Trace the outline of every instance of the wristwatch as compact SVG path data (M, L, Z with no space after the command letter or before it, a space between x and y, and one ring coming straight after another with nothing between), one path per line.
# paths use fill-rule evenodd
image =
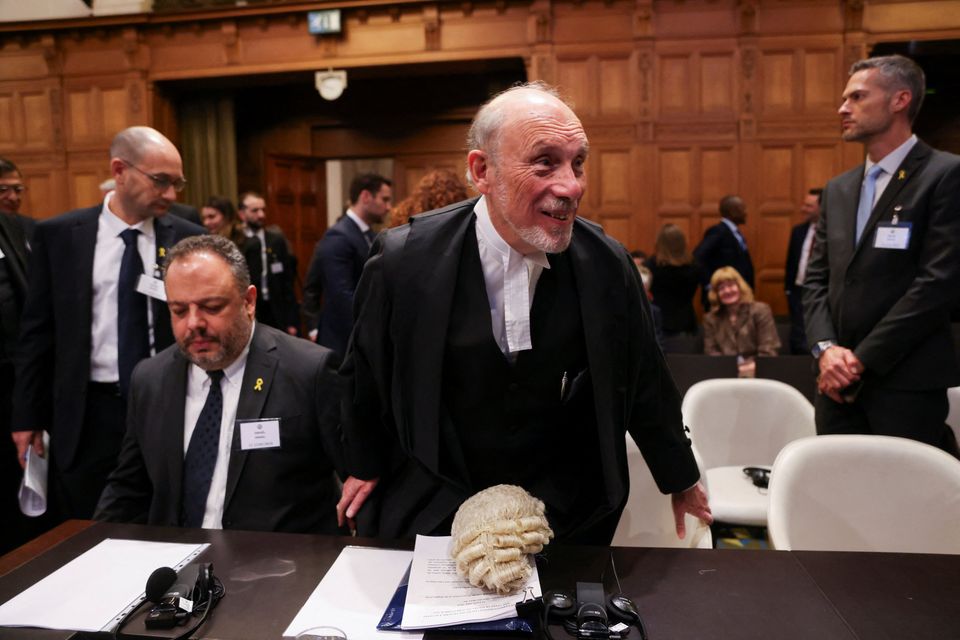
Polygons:
M828 349L832 347L837 346L833 340L824 340L816 343L812 350L812 354L815 359L819 359L822 354Z

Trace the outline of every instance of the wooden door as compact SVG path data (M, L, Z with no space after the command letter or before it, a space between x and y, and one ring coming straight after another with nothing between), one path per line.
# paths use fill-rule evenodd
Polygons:
M267 191L266 195L268 224L278 224L290 242L297 260L297 286L298 295L302 294L302 285L315 245L325 231L327 226L325 162L322 158L301 155L267 154L265 162Z

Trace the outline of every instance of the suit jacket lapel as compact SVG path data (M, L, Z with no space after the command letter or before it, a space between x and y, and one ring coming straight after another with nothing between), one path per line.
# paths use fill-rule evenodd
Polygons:
M237 421L261 418L274 418L279 416L263 416L263 409L272 387L279 362L276 352L276 339L258 326L255 330L247 358L236 414ZM224 504L224 513L226 513L235 491L248 455L247 451L240 450L240 428L235 424L231 447Z
M175 232L171 223L166 217L154 218L155 242L155 259L153 263L144 265L145 274L152 277L162 266L167 253L175 243ZM154 346L156 353L173 343L173 336L169 318L169 311L166 303L154 298L150 298L154 321Z
M172 364L168 367L161 384L162 392L160 396L166 403L162 409L164 416L159 423L159 454L165 458L170 494L173 498L173 513L168 515L174 523L179 523L181 505L183 462L185 454L184 425L185 402L189 362L179 352L172 355ZM153 434L156 439L158 434Z
M18 222L4 214L0 214L0 247L7 261L7 270L12 283L22 297L27 288L26 275L26 257L24 253L25 243L22 230Z
M76 249L75 263L67 265L68 271L60 277L74 278L74 289L77 293L76 298L80 306L77 310L78 317L83 320L86 334L88 338L92 321L92 306L93 270L95 249L97 238L99 218L101 207L93 207L77 222L72 231L72 247Z
M627 316L626 297L623 293L623 277L619 270L611 271L609 261L596 259L596 255L605 255L606 252L591 252L588 244L598 241L586 230L574 226L574 236L569 249L573 273L578 293L588 359L593 386L601 453L606 469L617 469L616 461L608 455L613 450L608 446L614 439L612 426L621 416L609 416L609 411L622 410L622 405L607 400L614 390L623 388L627 379L627 360L629 353L627 338Z
M418 255L418 260L400 260L395 291L403 293L394 296L396 325L388 330L402 338L396 342L398 369L413 372L401 382L407 406L416 409L415 424L406 424L399 434L404 447L435 472L439 473L440 440L438 431L443 359L446 337L463 242L476 240L465 237L474 217L472 212L476 199L463 206L462 215L446 216L428 216L412 222L403 255ZM447 228L437 231L436 224Z

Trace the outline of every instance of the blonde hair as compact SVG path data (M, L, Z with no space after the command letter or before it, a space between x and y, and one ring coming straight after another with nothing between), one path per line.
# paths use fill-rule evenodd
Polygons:
M720 284L725 282L732 281L736 283L740 291L740 302L754 302L754 297L753 290L746 282L738 271L734 267L726 266L716 270L711 277L710 282L710 290L708 294L708 298L711 306L719 306L720 304L716 291Z

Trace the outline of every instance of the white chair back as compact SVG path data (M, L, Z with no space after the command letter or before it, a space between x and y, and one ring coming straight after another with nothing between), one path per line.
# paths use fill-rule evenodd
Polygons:
M688 513L685 519L686 537L681 541L677 536L670 495L660 493L646 463L631 436L627 433L626 442L630 481L630 490L628 501L620 520L612 542L613 546L691 548L712 548L712 537L709 527ZM703 468L696 450L693 451L702 473Z
M855 435L832 435L802 439L787 445L776 459L771 476L768 523L771 542L776 549L937 553L960 554L960 461L939 449L916 441L896 437Z
M814 407L797 389L779 381L763 379L712 379L699 382L689 389L683 400L682 411L685 424L690 428L690 436L701 455L706 469L725 466L771 465L778 453L788 442L815 434Z

